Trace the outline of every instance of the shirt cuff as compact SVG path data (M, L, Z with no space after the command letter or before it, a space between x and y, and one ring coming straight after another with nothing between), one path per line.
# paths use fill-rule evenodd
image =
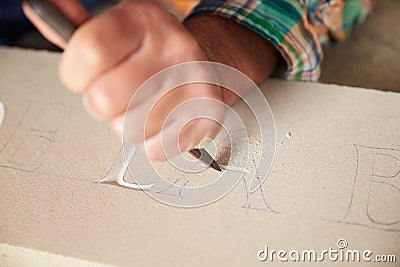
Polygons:
M189 17L199 14L207 14L216 15L231 19L255 32L273 44L283 57L287 64L287 69L283 76L284 79L292 80L311 81L317 81L320 75L320 65L322 57L322 50L321 45L312 25L308 20L306 11L298 1L288 0L271 1L251 0L202 0L192 11Z

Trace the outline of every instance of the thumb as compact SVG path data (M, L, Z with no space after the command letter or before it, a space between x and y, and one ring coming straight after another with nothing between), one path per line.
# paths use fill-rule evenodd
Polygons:
M76 26L78 26L87 20L90 16L87 10L83 6L82 4L75 0L71 0L67 1L63 0L41 0L43 1L47 1L51 4L62 13L64 14L66 18L70 20L70 22ZM24 1L22 5L24 12L27 17L35 26L41 33L44 37L54 44L64 49L66 45L66 41L58 35L58 34L53 28L40 18L40 16L35 13L27 1Z

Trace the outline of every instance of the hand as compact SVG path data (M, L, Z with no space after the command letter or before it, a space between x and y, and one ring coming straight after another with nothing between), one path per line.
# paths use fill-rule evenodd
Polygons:
M86 109L95 118L108 121L117 134L122 135L123 117L132 96L144 81L154 74L166 68L183 62L208 60L196 40L177 19L156 3L151 1L125 1L109 11L91 19L86 10L76 1L52 0L57 7L79 27L67 45L53 30L46 25L28 8L24 7L26 14L45 36L54 43L65 49L59 64L59 73L62 83L73 92L82 93ZM199 98L208 98L222 101L222 95L219 87L203 84L198 84L187 86L183 86L171 92L159 101L151 113L146 125L141 125L136 130L136 136L144 136L148 157L153 160L165 160L165 155L162 147L161 134L163 124L169 113L180 104L188 100ZM204 138L214 138L220 129L218 124L208 119L200 118L190 122L181 129L177 145L181 151L186 151L197 145ZM223 116L223 111L216 108L214 114L217 118ZM136 137L136 146L144 140ZM194 112L193 116L199 115Z

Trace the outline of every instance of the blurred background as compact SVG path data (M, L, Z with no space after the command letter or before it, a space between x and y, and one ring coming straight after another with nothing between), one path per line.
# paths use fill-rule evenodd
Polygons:
M54 50L59 50L57 48L46 41L26 18L23 13L21 6L23 0L0 0L0 45L17 46L21 47ZM106 5L112 4L112 2L108 0L83 0L82 3L90 10L94 11L100 7L102 8Z
M367 19L365 23L356 27L348 40L338 43L332 43L326 52L322 67L321 82L330 83L391 91L400 91L400 0L380 0L375 2L373 13ZM24 16L21 7L22 0L0 0L0 45L39 49L44 49L56 51L61 51L45 40ZM166 8L175 14L179 19L183 19L185 16L198 1L194 0L159 0ZM94 16L117 4L121 0L80 0Z
M60 51L59 49L51 44L40 35L40 34L26 18L24 15L21 7L23 0L0 0L0 45L15 46L28 48L45 49L55 51ZM164 0L159 2L163 4L166 8L176 15L179 19L183 19L186 14L196 5L197 0ZM81 0L80 2L89 10L92 15L95 15L105 11L123 0Z

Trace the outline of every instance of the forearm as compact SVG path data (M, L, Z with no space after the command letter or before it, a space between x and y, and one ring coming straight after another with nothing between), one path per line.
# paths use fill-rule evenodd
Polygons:
M278 58L278 53L274 46L262 37L243 26L231 20L217 16L211 15L204 15L201 14L191 17L183 23L196 39L208 58L209 60L225 64L234 67L248 75L255 83L259 84L273 72L277 64ZM225 102L229 105L233 104L238 98L228 90L224 90L223 93Z

